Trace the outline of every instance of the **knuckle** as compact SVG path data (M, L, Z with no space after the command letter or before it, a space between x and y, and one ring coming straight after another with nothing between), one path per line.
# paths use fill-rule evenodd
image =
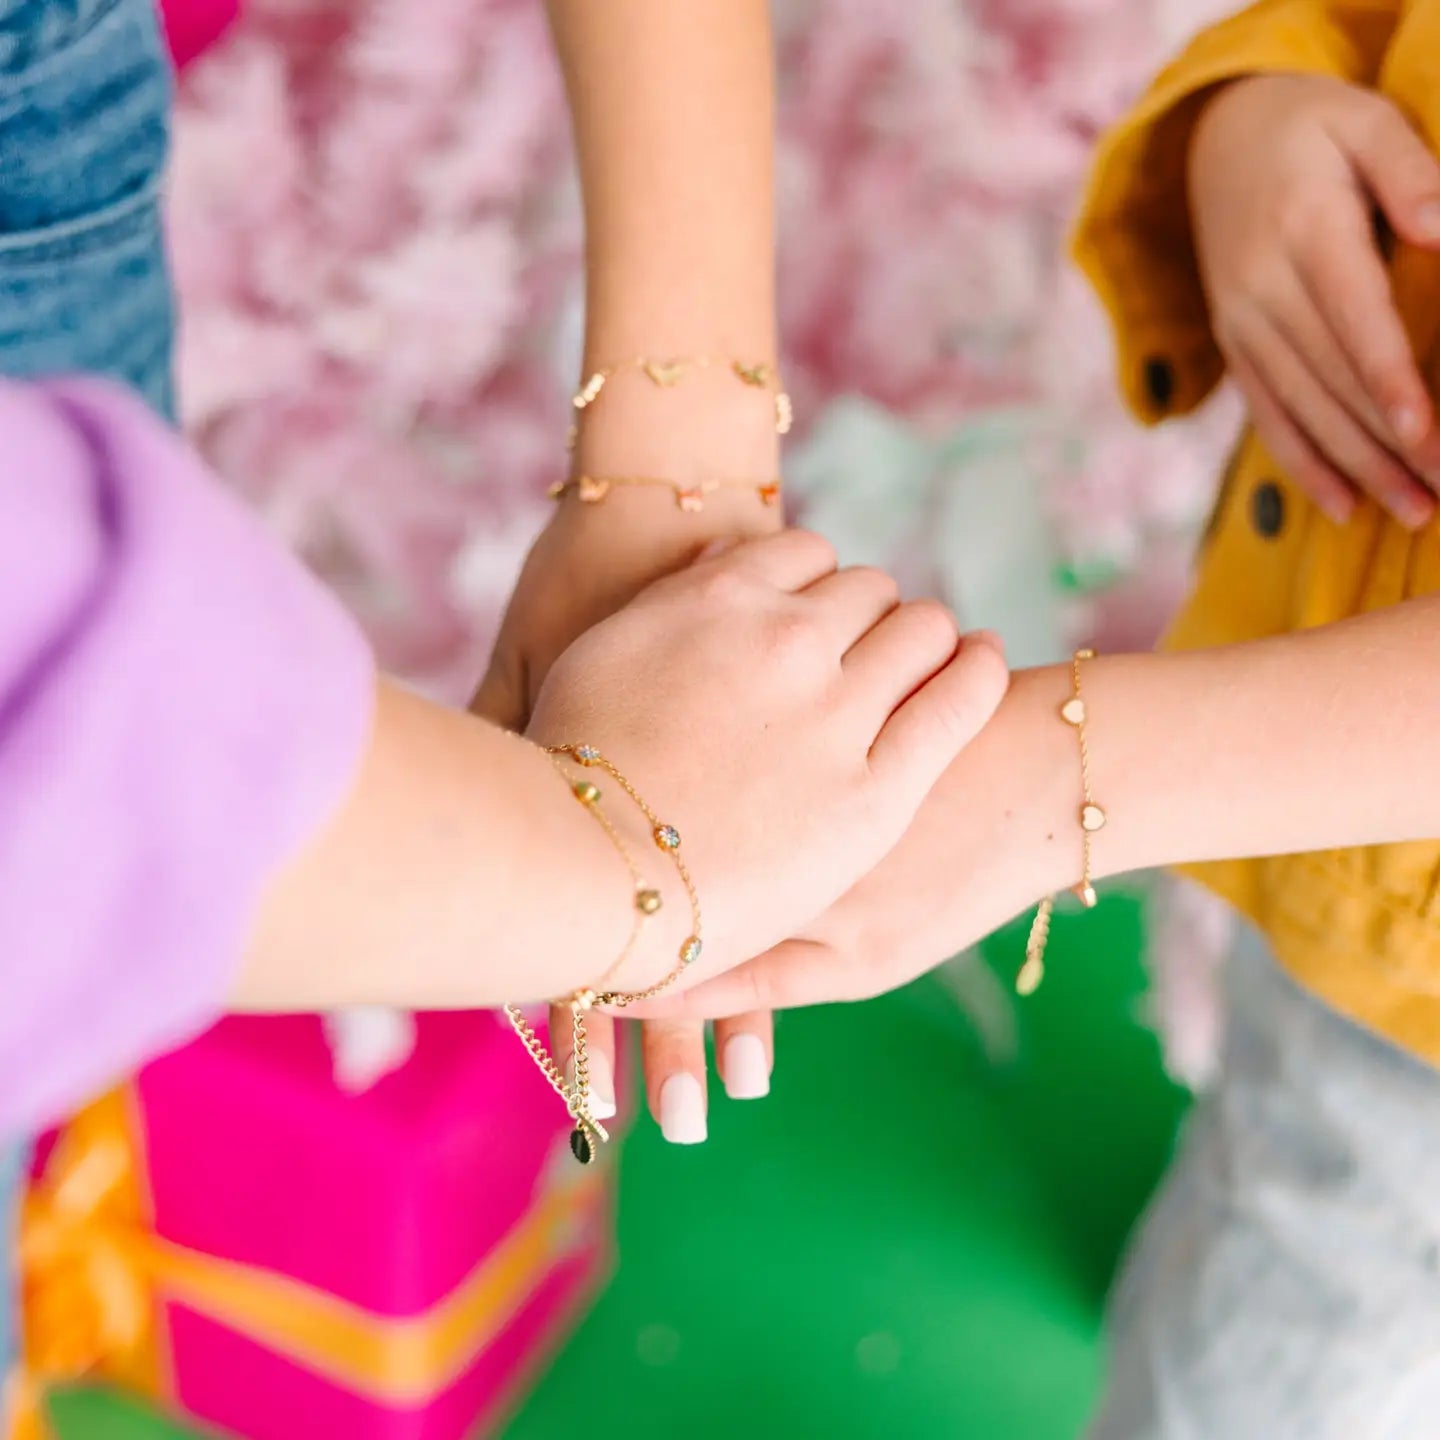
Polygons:
M857 581L879 594L890 596L898 596L899 590L898 582L886 571L877 566L854 566L851 572Z
M823 633L817 619L807 607L795 604L778 609L769 619L769 644L771 651L783 661L795 662L818 648Z
M812 558L816 564L833 567L839 562L834 543L822 536L809 530L801 530L796 532L798 539L806 548L807 558Z
M723 561L696 573L694 582L699 598L717 607L732 608L743 604L753 598L755 587L751 576L742 564Z
M935 600L919 600L907 603L904 609L906 620L918 644L933 646L937 651L945 647L953 648L959 636L958 623L949 608Z

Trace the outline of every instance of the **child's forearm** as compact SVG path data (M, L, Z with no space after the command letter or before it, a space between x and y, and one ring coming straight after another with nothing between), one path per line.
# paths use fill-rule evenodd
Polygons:
M331 823L275 880L263 907L232 1004L239 1009L278 1011L324 1009L351 1003L384 1003L413 1008L485 1007L569 993L601 976L625 945L634 916L630 879L619 856L542 753L518 738L381 682L371 742L351 794ZM668 944L647 926L645 946L659 956ZM618 827L635 823L624 806L608 812ZM631 853L641 854L647 832L629 836ZM673 917L662 914L655 921L667 933Z
M773 60L766 0L610 0L550 0L549 10L572 109L586 217L586 365L594 367L640 355L658 357L712 354L765 362L775 359L773 176ZM634 375L618 380L586 416L579 462L612 473L676 475L698 459L715 476L771 476L777 470L777 441L766 399L721 371L694 376L663 393Z
M765 0L616 0L599 7L586 0L550 0L550 16L570 95L586 211L589 358L596 363L634 353L686 352L699 341L748 349L773 344L772 56Z
M1083 664L1093 787L1109 821L1094 837L1095 874L1101 876L1168 864L1440 837L1440 646L1440 599L1424 599L1312 631L1197 653L1103 657ZM1071 691L1067 665L1019 673L993 725L952 766L930 804L963 833L982 815L988 834L975 857L1018 908L1043 892L1078 882L1080 871L1080 774L1075 733L1056 713Z

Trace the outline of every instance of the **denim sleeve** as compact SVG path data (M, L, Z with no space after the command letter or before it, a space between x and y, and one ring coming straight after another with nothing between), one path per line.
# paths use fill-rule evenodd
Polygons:
M171 370L174 317L161 225L161 191L167 144L172 79L153 0L0 0L0 374L21 377L89 371L127 383L165 417L174 415ZM0 1383L10 1368L17 1312L13 1286L15 1202L27 1147L0 1134Z
M171 363L174 318L161 225L161 200L172 78L153 0L0 0L0 353L0 374L26 378L81 371L108 376L135 388L163 415L173 414Z

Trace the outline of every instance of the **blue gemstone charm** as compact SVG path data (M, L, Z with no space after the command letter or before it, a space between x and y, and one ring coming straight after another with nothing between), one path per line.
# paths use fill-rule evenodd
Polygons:
M681 843L680 833L672 825L662 824L654 828L653 837L656 843L660 848L672 851L678 849Z
M601 759L600 753L597 748L589 745L583 745L576 748L573 753L576 760L583 765L593 765Z

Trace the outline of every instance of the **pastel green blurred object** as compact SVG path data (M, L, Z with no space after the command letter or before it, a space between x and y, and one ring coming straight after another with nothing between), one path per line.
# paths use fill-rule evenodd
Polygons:
M1068 652L1061 589L1055 584L1056 542L1048 519L1034 436L1044 421L1038 411L1021 407L991 408L957 426L948 424L933 435L865 397L846 395L833 400L786 463L786 489L801 522L833 539L843 563L876 564L899 576L907 593L935 594L953 606L966 628L993 628L1003 632L1011 664L1022 666L1052 662Z
M1184 1097L1164 1076L1157 1041L1137 1021L1144 989L1139 903L1122 896L1089 913L1057 915L1043 988L1018 1006L1015 1059L992 1066L964 1012L937 976L876 1002L782 1016L772 1096L761 1102L730 1102L712 1085L709 1143L686 1150L665 1146L649 1122L638 1125L623 1158L619 1275L504 1440L560 1440L581 1424L588 1440L774 1440L944 1436L962 1440L1071 1440L1080 1430L1100 1382L1102 1299L1124 1237L1165 1163ZM1010 977L1023 953L1023 924L988 942L985 961Z
M582 1430L588 1440L774 1440L944 1436L965 1440L1073 1440L1099 1385L1102 1298L1125 1234L1164 1165L1184 1099L1163 1075L1157 1042L1138 1022L1144 986L1139 903L1121 896L1090 913L1057 915L1042 990L1015 1008L1015 1054L996 1065L943 978L935 975L878 1002L782 1016L773 1096L761 1102L730 1102L712 1085L709 1143L691 1148L667 1147L649 1122L639 1124L623 1155L620 1273L509 1430L504 1440L561 1440ZM75 1392L54 1401L58 1440L189 1440L189 1433L124 1400ZM1022 958L1023 924L988 942L984 962L1008 979Z

